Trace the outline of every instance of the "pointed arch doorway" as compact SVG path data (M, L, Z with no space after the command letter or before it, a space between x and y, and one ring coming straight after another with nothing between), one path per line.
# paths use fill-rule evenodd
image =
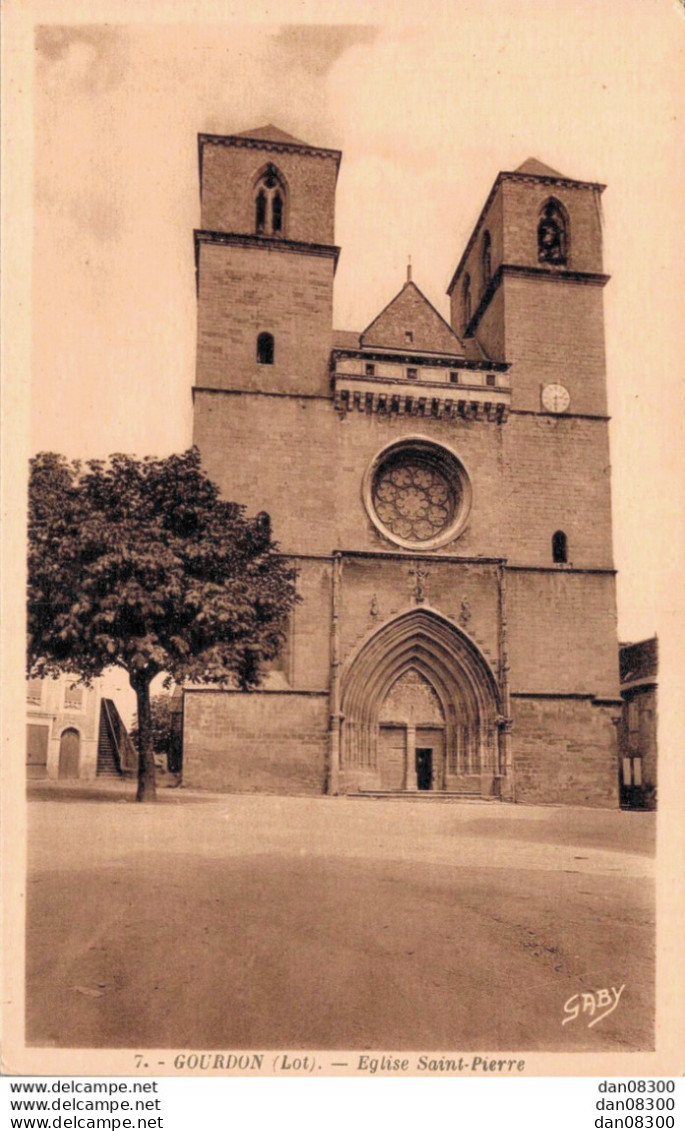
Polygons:
M501 717L498 688L485 658L466 634L434 611L421 607L403 613L366 640L345 667L341 683L342 726L340 776L341 788L346 792L358 790L459 792L492 796L503 769L498 724Z

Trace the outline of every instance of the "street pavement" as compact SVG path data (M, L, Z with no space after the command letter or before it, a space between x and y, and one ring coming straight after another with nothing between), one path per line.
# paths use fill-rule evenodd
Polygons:
M33 787L29 808L26 1011L28 1044L75 1048L286 1049L629 1051L653 1048L654 946L654 814L571 808L513 806L491 803L214 795L163 789L156 805L135 805L131 788Z

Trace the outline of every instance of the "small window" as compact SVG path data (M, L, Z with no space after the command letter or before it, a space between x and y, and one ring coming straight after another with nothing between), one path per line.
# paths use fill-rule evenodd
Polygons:
M270 516L267 512L261 511L255 517L254 524L259 537L266 542L270 541L271 537L271 521Z
M272 334L265 332L259 334L257 341L257 360L259 364L272 365L274 362L274 338Z
M408 344L413 344L414 339L414 335L412 330L405 330L405 342Z
M553 561L557 564L567 563L568 559L567 535L562 531L558 531L553 534L552 543Z
M40 704L42 695L42 679L29 679L27 686L27 699L31 702Z
M365 363L365 372L366 376L371 376L371 377L375 376L376 368L374 363Z
M454 384L458 384L460 380L460 376L459 372L455 371L450 371L450 382Z
M486 386L491 387L495 387L496 383L496 378L494 374L486 374Z
M83 687L68 685L65 690L65 697L64 702L66 710L70 708L80 710L83 702Z
M418 369L414 367L408 367L406 371L406 375L407 379L412 380L418 380Z

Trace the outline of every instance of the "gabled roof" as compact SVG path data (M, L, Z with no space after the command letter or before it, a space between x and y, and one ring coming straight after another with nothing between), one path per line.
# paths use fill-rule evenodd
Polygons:
M658 673L658 641L655 636L646 640L635 643L623 643L619 645L620 679L622 685L628 684L638 681L656 680Z
M530 157L519 166L515 171L517 173L538 176L559 178L560 179L569 179L565 175L553 169L540 161L536 158Z
M296 138L288 133L271 124L238 133L233 136L259 140L270 141L283 144L293 144L306 147L309 147L308 143Z
M332 337L332 344L334 348L345 349L359 349L360 339L359 332L355 331L337 330L333 330Z
M477 337L475 336L463 339L463 348L467 360L472 361L490 361L492 360L486 352Z
M427 352L464 357L464 349L458 337L435 308L412 281L407 281L400 291L362 333L360 339L362 347L376 346L418 353ZM410 341L407 336L408 330L412 336Z

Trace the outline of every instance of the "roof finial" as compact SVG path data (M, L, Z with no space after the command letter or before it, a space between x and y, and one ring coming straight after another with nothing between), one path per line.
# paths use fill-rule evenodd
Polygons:
M407 282L412 282L412 272L411 259L411 255L408 256L407 275Z

